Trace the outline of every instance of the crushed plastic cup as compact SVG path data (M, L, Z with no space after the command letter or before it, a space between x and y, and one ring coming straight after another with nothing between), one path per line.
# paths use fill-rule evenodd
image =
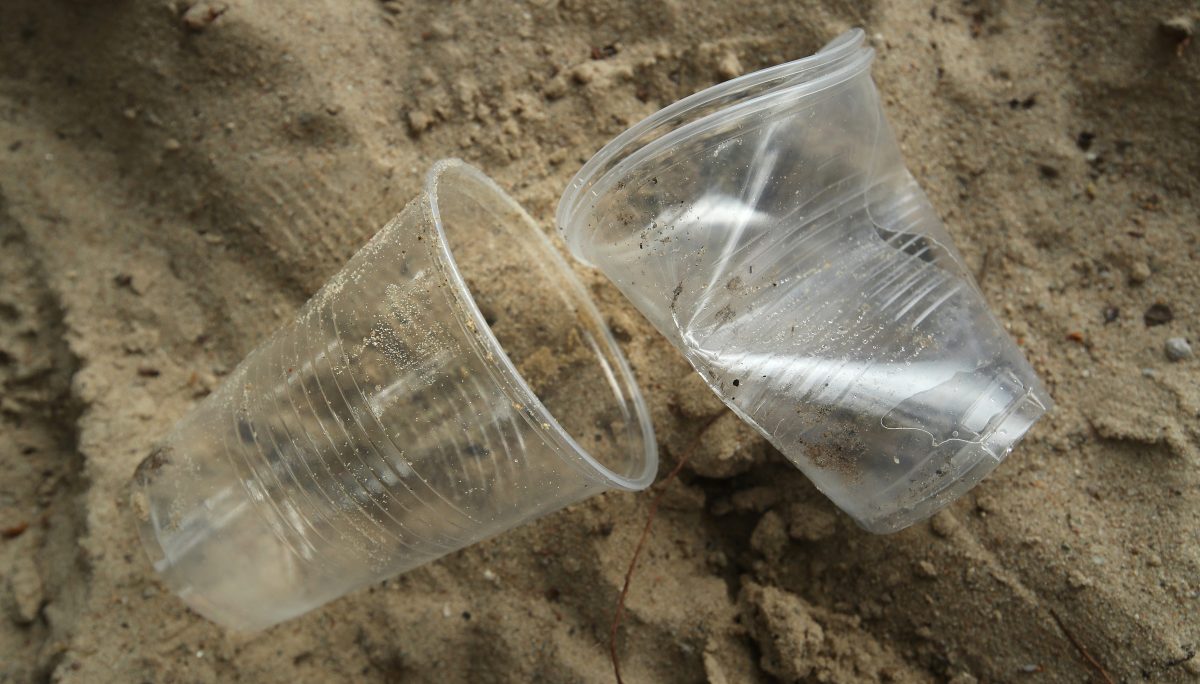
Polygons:
M217 391L188 413L139 467L133 481L132 503L145 549L166 584L199 613L227 627L258 630L303 613L350 591L384 579L605 490L640 490L649 484L657 469L656 445L645 404L629 368L596 308L553 245L522 209L482 173L457 160L446 160L431 168L422 195L387 225L282 328L246 357Z
M601 269L679 350L732 410L752 425L862 527L877 533L892 532L925 518L966 492L1001 462L1052 402L1031 367L994 317L929 201L903 164L869 73L874 51L864 45L862 30L851 30L810 57L744 76L688 97L642 121L606 146L579 171L558 206L557 221L574 256Z

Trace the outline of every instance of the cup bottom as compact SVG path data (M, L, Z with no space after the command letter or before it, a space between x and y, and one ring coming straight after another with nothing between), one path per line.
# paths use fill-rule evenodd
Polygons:
M944 481L932 483L911 482L897 483L896 488L905 485L906 491L923 491L924 495L914 500L880 510L878 516L854 516L856 523L869 532L880 534L893 533L930 517L956 500L975 486L1003 462L1038 419L1047 411L1050 404L1049 398L1034 392L1029 392L1013 402L999 419L993 422L992 428L977 441L966 444L951 457L951 471ZM885 494L881 499L888 499Z

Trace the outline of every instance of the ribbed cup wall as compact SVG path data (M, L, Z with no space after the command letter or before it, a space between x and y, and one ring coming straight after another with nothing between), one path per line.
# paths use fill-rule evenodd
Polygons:
M138 471L133 494L144 541L165 581L203 614L235 628L256 629L292 617L359 586L402 572L522 522L614 486L611 476L590 465L518 377L505 371L480 325L467 311L473 305L445 256L444 237L435 227L429 197L406 208L306 305L296 319L249 355L214 394L188 415ZM653 472L653 439L647 448L644 409L616 347L606 347L593 310L569 313L612 361L599 358L615 387L599 387L625 395L594 398L599 423L618 434L616 448L639 471L628 473L642 487ZM614 429L614 414L626 421Z

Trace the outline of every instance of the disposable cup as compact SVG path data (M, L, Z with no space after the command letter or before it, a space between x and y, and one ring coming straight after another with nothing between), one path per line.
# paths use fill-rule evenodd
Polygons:
M216 392L190 411L136 471L131 497L142 540L162 580L198 612L223 625L242 630L261 629L309 610L354 589L384 579L605 490L646 488L657 470L657 451L647 411L630 369L594 305L550 241L519 206L482 173L455 159L434 164L421 195L373 237L303 308L296 318L248 355Z
M924 193L904 166L869 72L873 56L859 29L840 36L814 56L753 73L695 94L649 117L609 143L577 173L558 206L557 221L573 254L603 271L641 312L676 346L731 409L756 428L838 505L869 531L890 533L928 516L968 490L1000 463L1052 402L1032 369L993 315Z

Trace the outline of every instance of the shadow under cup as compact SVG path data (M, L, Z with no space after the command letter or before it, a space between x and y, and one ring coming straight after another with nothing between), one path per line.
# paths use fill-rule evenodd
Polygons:
M423 194L385 227L303 307L297 318L248 355L218 390L186 415L140 467L134 477L132 503L143 542L163 580L198 612L226 626L246 630L264 628L309 610L356 588L381 580L607 489L637 490L649 485L658 466L655 441L644 402L623 356L580 283L537 225L488 178L460 161L446 160L432 167Z

